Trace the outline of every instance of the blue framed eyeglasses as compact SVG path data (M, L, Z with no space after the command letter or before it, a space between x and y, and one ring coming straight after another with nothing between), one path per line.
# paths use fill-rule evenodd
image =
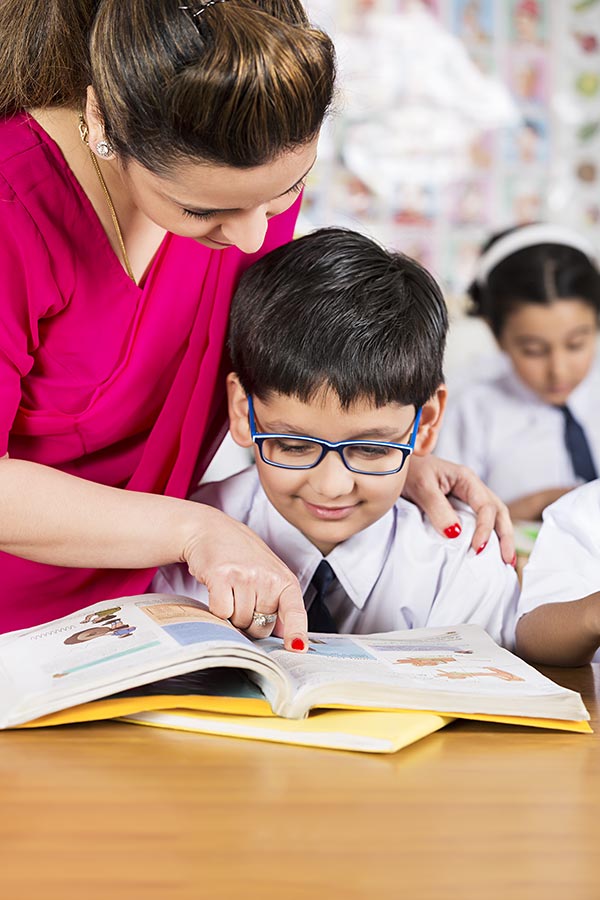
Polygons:
M302 435L257 432L252 397L248 395L249 422L253 442L258 448L262 461L267 464L286 469L310 469L316 467L322 461L326 454L332 451L339 454L346 468L357 474L382 475L395 474L399 472L414 449L422 408L417 409L408 444L379 441L351 441L331 442Z

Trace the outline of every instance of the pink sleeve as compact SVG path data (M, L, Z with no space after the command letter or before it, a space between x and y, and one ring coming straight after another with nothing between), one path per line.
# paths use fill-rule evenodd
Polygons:
M31 370L34 364L34 355L39 343L39 320L60 310L65 305L58 292L52 271L52 263L46 245L26 210L5 182L0 179L0 456L6 455L8 439L22 397L22 380Z

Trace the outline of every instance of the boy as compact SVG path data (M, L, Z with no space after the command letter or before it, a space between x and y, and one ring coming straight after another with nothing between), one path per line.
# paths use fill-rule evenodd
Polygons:
M495 640L510 646L519 584L512 568L502 563L494 534L487 553L469 551L475 516L463 509L460 514L462 534L450 543L438 535L412 503L400 498L411 454L425 455L434 448L446 401L442 367L448 315L438 284L418 263L400 254L389 252L360 234L340 229L322 229L268 254L243 276L231 311L230 346L234 371L227 378L230 430L238 445L254 448L256 465L222 482L202 486L193 499L219 507L254 530L296 574L304 591L309 630L363 633L471 622L484 626ZM152 589L206 598L205 591L182 565L160 569ZM272 627L275 610L261 610L258 597L253 621Z

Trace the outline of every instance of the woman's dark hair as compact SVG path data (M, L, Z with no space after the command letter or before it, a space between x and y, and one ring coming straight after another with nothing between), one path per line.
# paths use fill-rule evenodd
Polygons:
M495 337L499 340L509 315L524 304L539 304L549 306L555 301L563 299L577 299L588 305L600 316L600 272L589 257L579 249L564 244L542 243L517 250L501 260L488 274L484 284L475 281L467 291L471 300L470 315L481 317L487 321ZM504 236L516 232L519 228L512 228L493 234L482 248L482 255Z
M156 173L166 173L180 160L194 159L242 168L261 165L316 136L332 100L335 75L335 53L328 35L310 25L299 0L229 0L209 5L198 15L203 3L189 0L187 6L177 0L45 0L38 2L0 0L0 115L7 116L20 109L55 106L84 107L86 87L92 84L107 137L124 162L132 158Z
M363 235L342 228L321 229L272 251L248 269L242 277L231 308L229 342L233 366L245 391L264 400L274 391L309 403L323 386L334 391L343 409L364 398L378 407L390 403L420 406L428 400L443 381L442 364L448 323L446 305L437 283L421 265L404 255L387 250Z

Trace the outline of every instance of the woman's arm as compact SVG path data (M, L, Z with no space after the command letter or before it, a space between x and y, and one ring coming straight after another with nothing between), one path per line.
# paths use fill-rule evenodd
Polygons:
M600 645L600 592L596 592L581 599L573 601L544 604L523 615L518 621L516 631L516 647L518 654L531 663L564 666L577 666L589 664Z
M185 562L194 576L208 587L211 611L255 636L265 637L272 629L251 625L254 609L267 613L278 611L286 647L290 650L295 639L307 647L305 607L297 579L278 557L248 528L215 509L195 502L145 493L131 492L90 482L45 466L4 456L0 461L0 549L16 556L52 565L91 568L147 568L175 562Z
M514 566L516 561L513 526L508 508L469 468L432 456L417 457L412 455L403 494L422 509L438 532L450 538L457 537L460 531L456 512L447 499L447 495L451 494L471 507L476 514L477 522L471 545L476 552L484 549L492 531L495 530L499 538L502 557L505 562Z

